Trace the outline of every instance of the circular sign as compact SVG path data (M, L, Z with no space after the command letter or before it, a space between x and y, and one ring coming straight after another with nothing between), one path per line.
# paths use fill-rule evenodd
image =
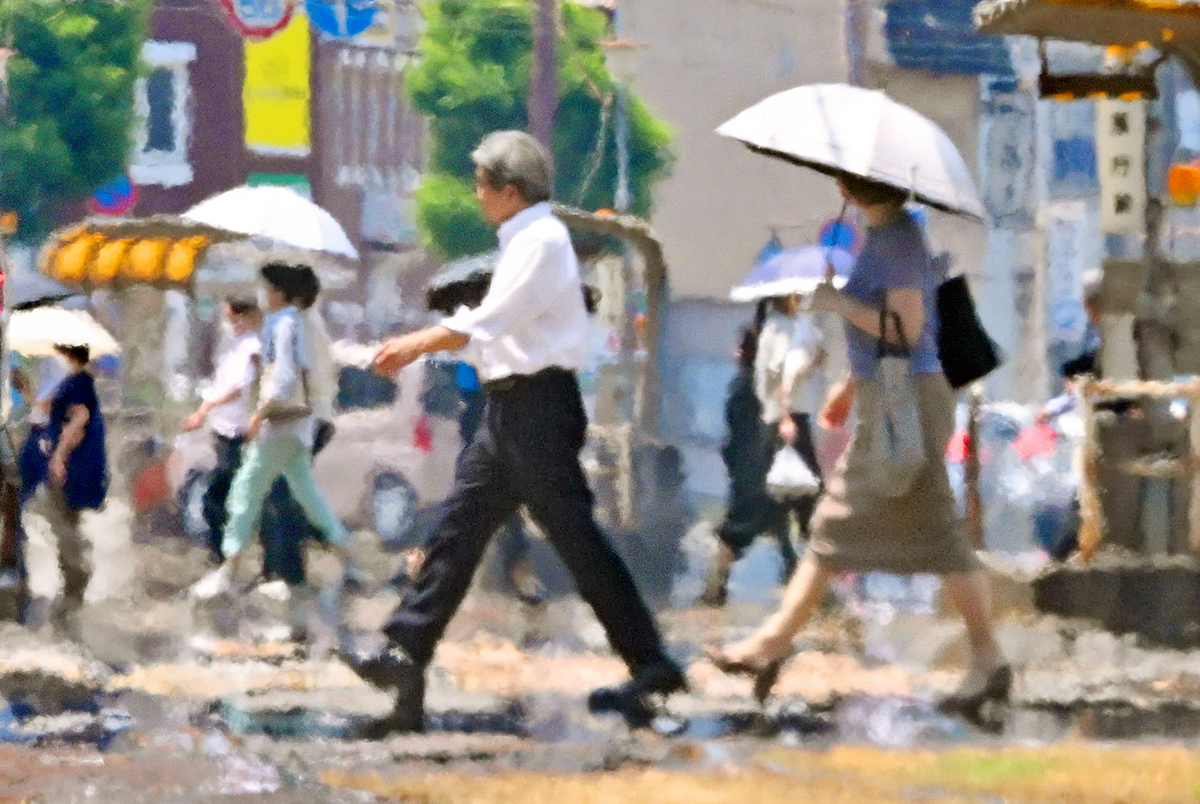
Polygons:
M89 210L95 214L117 216L127 214L132 211L138 200L138 189L127 176L122 176L98 189L89 200Z
M295 0L219 0L233 29L243 37L258 39L268 38L286 27L290 22L295 10Z
M326 35L337 37L353 37L366 31L374 22L378 5L377 0L307 0L306 9L311 23Z

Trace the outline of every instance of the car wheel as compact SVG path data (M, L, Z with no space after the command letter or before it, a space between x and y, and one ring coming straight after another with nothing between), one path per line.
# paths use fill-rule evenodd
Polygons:
M418 505L418 495L410 483L402 477L390 473L377 476L374 480L370 505L372 526L385 545L391 548L403 547L412 531L416 520Z
M208 545L208 525L204 516L203 499L211 481L211 472L193 468L188 475L180 495L180 515L183 532L189 540L201 545Z

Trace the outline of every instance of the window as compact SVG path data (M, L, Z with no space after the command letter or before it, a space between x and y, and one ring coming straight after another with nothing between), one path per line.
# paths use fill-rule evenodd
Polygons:
M196 59L196 47L191 43L151 41L142 46L142 59L150 71L138 81L135 90L135 106L138 118L134 139L134 152L131 159L131 176L137 184L146 185L179 186L193 181L193 170L188 159L188 145L192 121L192 111L189 105L189 64Z

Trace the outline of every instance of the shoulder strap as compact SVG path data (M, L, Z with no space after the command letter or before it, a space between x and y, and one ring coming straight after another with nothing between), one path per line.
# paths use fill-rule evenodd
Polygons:
M911 347L904 331L901 319L897 312L889 308L885 291L884 299L879 312L879 321L880 335L878 341L878 357L888 356L905 357L911 356ZM887 335L889 322L891 323L896 337L897 344L889 343Z

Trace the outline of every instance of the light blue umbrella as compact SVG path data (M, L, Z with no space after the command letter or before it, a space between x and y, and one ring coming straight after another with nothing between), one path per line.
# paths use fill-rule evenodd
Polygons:
M750 302L768 298L810 293L826 278L827 265L834 268L834 286L839 287L844 285L855 260L854 255L843 249L809 246L784 251L763 261L753 269L741 286L731 290L730 299L736 302Z

